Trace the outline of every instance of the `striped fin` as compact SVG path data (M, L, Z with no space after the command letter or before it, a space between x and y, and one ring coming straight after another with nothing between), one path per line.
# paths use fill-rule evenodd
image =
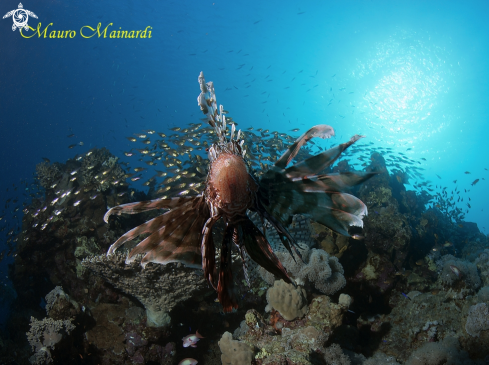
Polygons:
M276 161L275 166L279 168L285 168L292 160L297 154L302 146L306 143L311 139L317 137L325 139L334 136L334 130L331 126L325 125L316 125L307 131L296 140L280 158L280 159Z
M168 199L158 199L124 204L117 206L113 207L107 211L104 216L104 220L107 224L110 216L113 214L121 215L122 213L127 214L135 214L151 210L158 209L171 209L181 205L195 198L196 197L188 196L186 197L176 197Z
M247 218L245 221L241 222L244 244L248 255L258 264L277 277L281 278L288 283L292 283L292 282L285 269L275 254L274 254L272 249L266 238L252 222Z
M320 175L309 177L294 181L294 186L304 192L311 193L322 193L343 192L349 188L364 182L379 173L375 172L363 173L345 172L340 173Z
M209 216L209 212L202 195L191 199L182 205L167 212L131 230L121 237L109 248L108 255L114 253L116 249L126 242L133 239L137 236L144 233L151 233L148 237L143 240L135 247L131 251L127 259L128 263L134 260L136 255L142 253L146 253L141 262L144 267L149 262L164 264L172 262L180 262L189 267L202 268L202 258L200 245L202 238L202 227Z
M350 194L337 192L304 193L299 190L290 190L288 191L281 191L277 193L273 206L270 207L270 214L278 218L281 222L290 223L294 214L303 214L345 236L349 236L348 230L349 226L356 226L363 227L363 218L367 213L367 207L361 200Z
M299 162L292 166L286 169L286 176L292 178L300 178L304 176L310 175L314 175L320 172L326 168L330 166L340 157L341 153L354 143L365 136L355 135L347 142L343 143L317 155L308 158L303 161Z

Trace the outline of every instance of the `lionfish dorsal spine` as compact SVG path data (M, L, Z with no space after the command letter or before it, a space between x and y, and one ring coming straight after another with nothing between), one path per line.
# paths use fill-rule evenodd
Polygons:
M235 123L231 124L231 128L230 141L232 141L234 137L235 129L235 124L233 124Z
M215 131L220 143L225 145L227 142L226 136L227 126L226 118L223 104L218 108L214 89L212 81L207 83L206 82L202 71L199 76L199 82L201 90L201 93L197 99L203 113L207 116L209 125L214 128ZM236 132L236 128L234 123L231 123L231 130L229 142L232 143ZM240 141L241 132L239 129L235 141ZM242 153L243 158L246 153ZM242 148L242 143L239 144Z

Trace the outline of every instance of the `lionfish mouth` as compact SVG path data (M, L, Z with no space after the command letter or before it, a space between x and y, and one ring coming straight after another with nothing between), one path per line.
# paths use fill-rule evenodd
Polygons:
M256 212L264 224L268 223L276 230L281 241L290 254L300 256L297 250L298 245L287 229L295 214L303 214L343 235L349 236L348 231L349 226L363 227L362 218L368 213L363 201L343 191L372 177L377 173L352 173L320 174L340 157L342 152L363 136L355 135L347 142L287 167L294 159L303 145L313 138L329 138L335 134L333 128L327 125L314 126L296 140L271 168L259 175L251 168L241 131L236 132L233 122L227 139L227 119L222 105L218 110L213 82L206 83L202 71L198 77L201 91L198 100L200 108L207 117L208 123L214 130L218 140L208 149L209 170L203 191L197 196L164 198L121 205L112 208L103 216L106 223L112 214L133 214L156 209L168 209L168 211L127 232L111 245L107 254L112 254L123 244L143 234L150 234L131 250L126 261L131 263L138 254L145 253L141 263L144 267L149 262L163 264L178 262L194 268L202 268L206 279L218 293L224 312L228 312L238 307L231 264L231 253L233 244L240 254L246 279L248 280L246 258L249 257L271 273L289 283L293 283L282 264L274 253L264 233L248 217L248 211ZM216 250L213 239L213 228L220 219L224 224L224 233L221 245L219 270L215 262Z

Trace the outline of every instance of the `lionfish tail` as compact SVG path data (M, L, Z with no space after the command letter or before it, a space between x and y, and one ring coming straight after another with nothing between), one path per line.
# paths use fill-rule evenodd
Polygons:
M129 231L118 239L109 249L107 255L111 254L124 243L131 240L144 233L149 233L149 236L144 239L135 247L130 252L126 261L131 263L137 254L146 253L141 262L143 267L150 262L165 264L172 262L179 262L184 264L189 267L198 268L202 268L202 259L200 243L202 239L202 227L210 214L202 196L192 197L169 199L174 203L179 200L179 205L165 203L165 207L173 206L173 209Z

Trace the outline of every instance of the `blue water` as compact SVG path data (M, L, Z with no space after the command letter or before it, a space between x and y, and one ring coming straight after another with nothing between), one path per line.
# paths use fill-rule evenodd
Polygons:
M0 235L0 251L5 249L6 233L20 221L22 208L16 213L11 212L29 196L23 181L31 184L35 166L43 157L62 162L95 146L106 147L126 162L122 152L134 147L125 137L149 128L167 134L172 127L197 123L202 116L196 98L200 92L197 80L200 71L204 71L207 81L214 81L218 100L243 129L251 126L286 132L294 128L305 129L319 123L329 124L337 130L335 143L347 141L354 134L361 133L378 147L389 147L415 160L425 158L422 175L436 185L470 190L471 207L464 220L476 222L483 233L489 233L487 187L489 175L488 117L489 76L486 67L489 56L489 4L485 1L349 1L266 1L126 1L100 2L85 1L25 1L23 6L37 15L39 19L29 18L29 25L34 28L41 22L41 29L52 23L48 30L75 30L77 35L73 39L23 38L18 30L12 31L12 18L0 20L0 166L1 228L8 226ZM137 39L81 38L80 27L96 27L99 22L105 27L113 22L109 30L143 30L150 25L151 38ZM0 262L2 286L8 284L6 264L13 262L11 256ZM17 8L17 1L6 0L0 3L0 15ZM3 204L8 198L19 199L18 203ZM481 179L476 186L469 185L476 179ZM84 143L71 149L68 145Z

